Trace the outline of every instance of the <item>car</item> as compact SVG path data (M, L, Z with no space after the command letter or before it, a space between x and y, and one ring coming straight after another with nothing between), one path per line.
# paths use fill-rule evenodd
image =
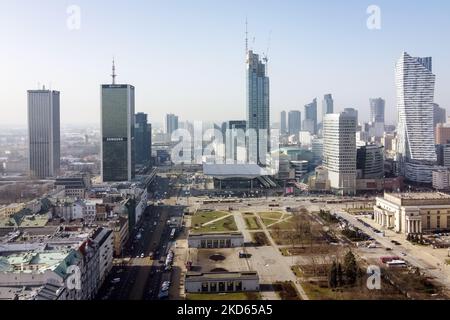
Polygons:
M140 258L144 258L145 256L145 254L143 253L141 253Z
M119 278L115 278L111 280L111 284L115 284L120 283L121 279Z
M153 258L154 257L154 253L152 252L149 253L149 258Z
M392 251L392 248L387 247L386 250L387 251Z

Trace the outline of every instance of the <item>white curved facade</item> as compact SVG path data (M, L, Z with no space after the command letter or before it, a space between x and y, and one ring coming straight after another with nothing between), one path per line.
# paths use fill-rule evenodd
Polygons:
M437 160L435 148L433 120L433 106L434 98L435 76L432 72L432 62L431 58L422 58L412 57L404 52L396 65L396 77L397 99L398 121L398 153L400 165L400 173L404 175L407 180L420 183L432 183L432 169Z

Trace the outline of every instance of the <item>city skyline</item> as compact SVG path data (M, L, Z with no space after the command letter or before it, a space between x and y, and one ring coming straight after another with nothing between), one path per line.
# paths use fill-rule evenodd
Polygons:
M382 23L380 30L370 30L366 28L367 4L354 1L341 5L330 2L325 5L287 2L280 7L271 2L259 10L251 11L248 3L220 4L221 10L215 5L199 2L190 10L183 2L174 8L158 3L146 4L136 1L134 6L125 8L124 15L137 14L137 22L119 31L118 26L106 24L117 37L99 40L102 49L86 50L105 30L92 23L95 18L101 21L117 18L121 5L114 5L105 12L101 11L102 5L80 1L81 23L79 30L68 30L65 23L68 16L64 4L56 4L44 13L54 1L46 1L40 6L22 2L11 4L11 10L26 16L23 25L17 26L14 38L4 35L12 45L0 56L7 55L8 92L0 98L0 104L11 106L2 111L1 123L25 125L26 101L22 94L39 83L61 90L61 124L99 123L97 83L105 82L112 56L116 56L120 82L131 82L144 91L136 99L136 111L148 113L153 122L163 122L166 110L179 115L182 120L218 121L223 118L236 119L245 118L245 70L244 42L245 16L249 22L250 46L260 54L266 53L270 33L269 75L272 80L271 97L271 119L277 119L282 110L300 109L314 97L321 97L328 92L334 95L336 113L350 106L358 109L362 115L368 114L370 97L381 97L386 100L386 123L396 123L396 118L395 103L394 65L401 51L432 56L439 81L436 85L436 103L447 109L450 99L445 89L450 80L450 69L447 64L449 53L445 44L437 43L441 29L435 26L449 23L439 18L440 12L431 6L412 8L404 6L403 2L393 4L380 0ZM349 15L347 21L336 19L336 30L322 27L305 31L304 24L315 23L308 15L320 13L326 17L340 16L344 12ZM45 39L55 38L68 46L49 54L41 43L32 40L38 32ZM184 30L190 37L183 39L183 32L164 21L164 17L172 19L181 17L188 27ZM25 12L25 7L54 18L37 27L35 16ZM212 38L206 38L206 29L218 30L224 28L225 18L216 18L219 10L227 19L227 33L220 32ZM179 72L179 77L174 78L163 72L170 62ZM428 25L416 23L417 28L405 29L409 20L426 21ZM9 25L1 30L9 30L17 24L6 16L3 22ZM319 47L325 42L334 49L326 53ZM22 56L32 45L34 55L27 57ZM124 42L137 50L124 50L120 44ZM183 52L182 59L174 60L176 50ZM433 21L415 18L428 15L435 17ZM149 36L138 40L143 30L148 30ZM309 41L315 45L306 50L301 47ZM432 29L436 37L422 37ZM180 94L170 95L168 90L173 87ZM149 8L161 15L154 19L144 19L155 16ZM211 77L213 68L222 77ZM182 15L195 9L197 15ZM188 75L190 80L188 84L180 79ZM273 19L268 19L271 9L275 10ZM192 23L193 18L202 18L201 22ZM420 44L413 40L417 37L424 39ZM162 31L160 35L153 34L155 28ZM383 45L383 53L375 49ZM236 10L242 14L230 16ZM388 45L394 37L397 41ZM368 121L368 116L359 120ZM57 62L50 67L51 60ZM131 36L126 39L127 30Z

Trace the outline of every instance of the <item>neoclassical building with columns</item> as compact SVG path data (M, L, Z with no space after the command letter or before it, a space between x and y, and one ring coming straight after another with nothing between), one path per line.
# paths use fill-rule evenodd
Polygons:
M398 233L411 234L416 234L450 229L450 195L437 192L430 192L426 193L385 193L384 197L377 197L374 209L374 220L383 228L392 230Z

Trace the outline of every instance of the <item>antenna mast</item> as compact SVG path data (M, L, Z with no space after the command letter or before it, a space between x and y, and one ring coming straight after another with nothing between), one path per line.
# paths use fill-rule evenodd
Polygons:
M115 60L113 57L112 66L112 84L115 85L116 83L116 78L117 76L115 72Z
M245 46L246 54L247 56L248 50L248 21L246 16L246 20L245 22L246 26L245 35Z

